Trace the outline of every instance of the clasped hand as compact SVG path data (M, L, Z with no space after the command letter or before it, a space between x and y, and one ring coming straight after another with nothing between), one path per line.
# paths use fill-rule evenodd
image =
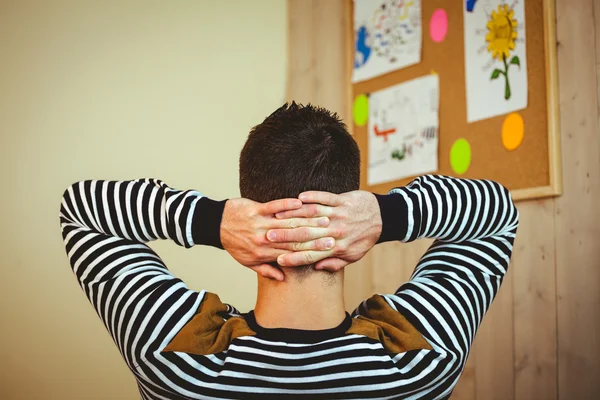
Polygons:
M365 191L354 191L338 195L326 192L310 191L300 194L299 199L285 199L275 200L268 203L259 203L243 198L231 199L226 202L220 232L222 245L238 262L265 277L281 281L285 279L283 271L270 263L277 262L280 266L287 267L315 264L316 269L335 271L361 259L376 243L381 233L382 223L378 202L374 195Z

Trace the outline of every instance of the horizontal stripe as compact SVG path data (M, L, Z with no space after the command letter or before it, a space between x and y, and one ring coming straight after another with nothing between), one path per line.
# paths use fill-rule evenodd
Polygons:
M66 190L61 203L60 220L65 247L73 272L136 378L142 399L213 399L246 398L283 399L300 395L315 399L382 399L386 398L445 399L450 395L462 372L476 333L506 274L518 223L518 213L505 188L491 181L477 181L429 175L415 179L409 186L394 189L385 198L387 234L402 242L432 237L435 241L418 263L410 280L384 298L391 308L402 314L425 338L434 350L414 350L399 354L389 354L381 343L361 335L345 335L314 343L289 343L252 336L237 337L222 353L202 355L162 351L196 313L206 293L193 291L169 272L159 257L144 242L168 238L184 248L193 246L192 224L202 220L201 214L195 215L201 194L194 190L182 191L169 188L161 180L149 179L134 181L85 181L74 184ZM244 316L228 304L223 319ZM353 318L369 312L366 300L352 313ZM399 224L394 230L389 221ZM400 210L409 215L395 214Z

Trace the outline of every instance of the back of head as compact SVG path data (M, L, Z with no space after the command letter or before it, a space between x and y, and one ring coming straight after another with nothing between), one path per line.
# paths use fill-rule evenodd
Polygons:
M239 171L241 196L261 203L282 198L296 198L300 193L310 190L325 191L338 194L359 189L360 175L360 153L357 145L338 116L325 109L309 105L303 106L292 102L291 105L285 104L252 129L241 153ZM310 266L293 269L299 272L306 272Z

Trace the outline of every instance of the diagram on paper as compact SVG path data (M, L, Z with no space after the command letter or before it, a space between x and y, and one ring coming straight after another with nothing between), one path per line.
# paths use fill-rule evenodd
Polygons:
M357 82L369 79L420 62L422 41L421 12L421 0L355 0L354 9L355 52L352 82Z
M367 183L373 185L431 172L437 171L438 166L439 86L438 75L432 74L427 76L408 81L370 94L369 101L368 140L368 160Z
M525 35L525 15L524 0L472 0L465 3L464 16L465 65L466 83L467 115L468 123L508 113L526 108L528 87Z

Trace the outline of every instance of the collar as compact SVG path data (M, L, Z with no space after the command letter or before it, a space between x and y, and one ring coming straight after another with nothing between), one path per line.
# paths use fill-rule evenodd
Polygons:
M321 330L306 330L286 328L262 328L256 321L254 311L248 313L243 315L247 323L249 328L255 332L257 337L272 341L280 341L290 343L316 343L342 336L352 326L352 319L347 312L345 318L337 327Z

